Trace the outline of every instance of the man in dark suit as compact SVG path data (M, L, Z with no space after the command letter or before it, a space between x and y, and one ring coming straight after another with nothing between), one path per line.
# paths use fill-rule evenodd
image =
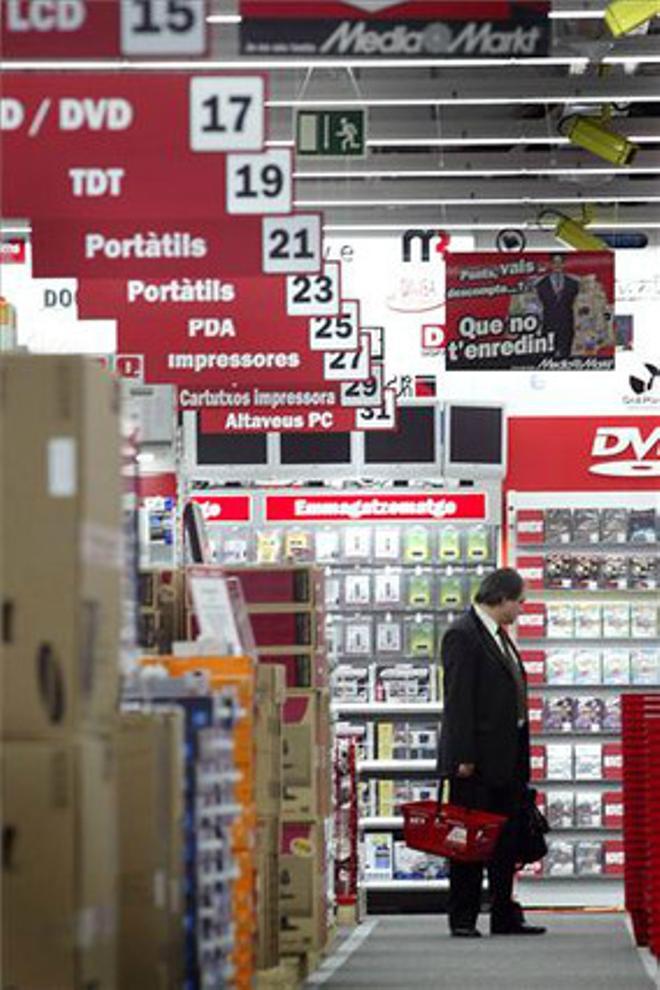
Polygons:
M524 582L514 569L500 568L485 577L475 597L475 605L449 628L442 641L442 659L444 674L444 704L439 753L439 776L449 779L451 803L506 815L508 819L493 857L487 865L491 896L491 934L543 934L545 929L525 923L521 907L511 898L516 858L516 817L529 777L529 736L526 675L518 654L504 627L516 621L524 603ZM476 924L480 907L484 863L450 862L449 926L455 937L480 937Z
M579 291L580 285L579 279L564 272L565 258L561 253L552 256L552 271L541 278L536 284L536 292L542 305L544 330L555 332L555 344L554 357L558 359L566 359L571 356L575 327L574 303Z

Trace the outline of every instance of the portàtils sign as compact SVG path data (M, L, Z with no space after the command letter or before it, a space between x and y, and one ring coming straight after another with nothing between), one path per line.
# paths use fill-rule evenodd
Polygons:
M375 2L368 0L325 0L303 4L289 0L242 0L240 7L242 18L240 31L241 51L246 55L389 58L395 57L444 58L483 58L536 57L546 55L550 46L549 3L532 0L522 3L511 0L440 0L419 0Z
M499 253L447 254L446 370L607 370L614 367L615 337L612 314L614 302L614 255L608 252L555 253L530 252L513 256Z
M66 59L129 57L173 57L205 54L207 46L206 0L3 0L0 21L0 49L5 60L41 58Z

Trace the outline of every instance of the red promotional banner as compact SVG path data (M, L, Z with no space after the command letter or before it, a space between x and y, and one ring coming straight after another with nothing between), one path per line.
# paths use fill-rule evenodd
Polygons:
M612 316L614 301L614 254L610 252L552 253L535 252L513 255L497 253L447 254L447 289L446 370L538 369L543 370L603 370L614 368L615 339Z
M3 16L0 20L0 50L4 59L73 59L97 57L202 55L206 49L206 0L3 0Z
M265 512L266 522L284 522L373 521L394 520L441 521L449 519L476 520L486 519L486 495L482 493L465 494L457 493L430 494L426 493L412 493L403 495L324 495L279 495L267 496Z
M514 491L658 490L660 475L660 416L601 416L595 417L514 417L509 419L509 467L506 483L508 489Z
M208 219L226 216L229 208L225 186L227 151L261 151L264 141L264 79L257 74L125 73L15 73L4 75L0 120L4 159L12 165L2 171L2 211L7 216L117 221L137 218ZM240 202L234 212L258 213L261 200L281 191L285 206L277 212L288 213L287 174L276 163L264 178L243 163L244 174L236 179L235 198L250 204L247 211ZM242 216L233 220L233 237L240 239Z
M332 408L311 408L303 404L278 407L251 406L235 409L214 410L204 409L200 414L202 429L207 432L238 433L262 433L266 431L305 433L347 432L355 429L355 410L342 407L338 404Z

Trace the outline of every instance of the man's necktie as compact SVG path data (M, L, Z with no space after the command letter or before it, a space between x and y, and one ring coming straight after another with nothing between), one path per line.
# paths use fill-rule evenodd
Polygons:
M518 723L521 724L528 720L526 686L519 662L514 653L505 630L501 627L498 627L497 634L501 647L503 653L516 684L517 702Z

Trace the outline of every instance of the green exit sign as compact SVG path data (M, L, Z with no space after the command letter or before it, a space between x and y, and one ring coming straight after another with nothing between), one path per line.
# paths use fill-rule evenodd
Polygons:
M366 110L339 110L299 110L296 119L296 153L301 156L365 157L366 153Z

